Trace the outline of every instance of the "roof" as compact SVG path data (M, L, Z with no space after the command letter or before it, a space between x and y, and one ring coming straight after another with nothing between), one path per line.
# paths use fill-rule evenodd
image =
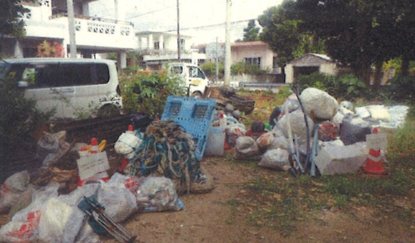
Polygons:
M268 44L264 42L260 41L251 41L249 42L236 42L231 45L233 47L250 46L257 46L264 45L268 46Z
M328 63L334 63L334 62L331 58L326 55L322 54L309 53L290 61L290 62L287 63L296 66L317 66L321 64Z

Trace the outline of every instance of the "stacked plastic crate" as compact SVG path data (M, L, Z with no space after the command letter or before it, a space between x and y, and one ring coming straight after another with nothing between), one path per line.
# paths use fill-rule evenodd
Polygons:
M212 99L205 99L189 97L169 96L166 103L161 120L172 120L176 122L185 129L186 133L191 134L197 147L196 156L199 161L202 160L208 136L216 106L216 101Z

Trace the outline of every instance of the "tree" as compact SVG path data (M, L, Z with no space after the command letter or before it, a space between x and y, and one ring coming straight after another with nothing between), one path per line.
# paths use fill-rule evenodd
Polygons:
M369 84L370 80L371 65L375 63L379 72L382 65L382 63L398 56L413 58L414 42L414 23L412 14L414 10L414 5L410 0L398 1L381 0L375 1L347 0L297 0L295 8L299 19L301 19L301 28L310 31L315 35L326 40L324 45L329 56L351 66L357 76Z
M316 38L309 31L305 31L299 28L301 22L297 17L295 11L295 6L296 2L293 0L284 0L280 6L267 9L263 14L258 17L258 20L263 29L259 39L267 43L268 43L271 49L278 54L277 64L282 67L286 65L286 63L307 53L312 52L324 53L323 48L322 41Z
M255 26L255 20L250 20L247 27L243 29L244 31L244 37L242 41L244 42L255 41L259 40L259 34L260 28Z
M24 36L24 22L21 18L22 14L29 12L30 10L25 8L20 4L21 0L0 0L0 37L4 35L10 35L17 38L20 38Z

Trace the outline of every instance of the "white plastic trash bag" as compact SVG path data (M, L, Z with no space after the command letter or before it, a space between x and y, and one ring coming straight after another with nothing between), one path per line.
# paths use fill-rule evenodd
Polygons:
M5 182L1 185L0 190L0 213L8 212L12 206L16 204L20 197L28 188L30 180L30 174L26 171L22 171L14 174L5 180Z
M240 136L236 141L235 147L234 150L234 158L237 159L246 159L259 160L261 156L261 153L259 148L256 142L252 137L246 136Z
M114 173L111 177L108 183L116 183L124 185L124 186L134 194L136 194L139 186L139 178L136 176L131 176L123 175L119 173Z
M105 212L114 222L118 223L123 221L129 217L129 216L137 211L137 204L136 199L133 193L128 189L127 189L123 183L115 182L110 182L106 183L101 183L101 187L98 193L97 201L105 207Z
M123 133L122 133L116 142L114 146L115 151L119 154L120 154L129 159L131 159L135 156L135 152L138 148L142 142L142 139L140 139L137 133L132 131L127 131Z
M35 242L39 240L39 224L41 216L41 211L45 203L51 198L58 196L59 183L53 182L48 184L48 185L37 190L33 193L32 202L29 206L16 213L9 222L0 229L0 242L12 242L16 243L31 242Z
M184 205L178 197L176 189L174 183L169 178L163 177L140 177L140 186L138 189L136 197L138 206L140 211L145 212L168 211L178 211L183 209Z
M289 156L289 152L286 150L281 149L277 148L277 149L268 150L262 157L262 158L258 165L259 166L272 169L280 170L284 170L286 171L290 169Z

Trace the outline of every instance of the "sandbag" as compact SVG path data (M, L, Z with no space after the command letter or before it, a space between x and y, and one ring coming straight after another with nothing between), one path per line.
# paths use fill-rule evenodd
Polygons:
M260 136L256 141L256 142L261 150L264 150L268 148L272 143L275 138L273 133L271 132L267 132Z
M258 160L261 158L260 151L260 150L256 142L252 137L246 136L240 136L236 141L233 157L236 159L243 159L250 160L250 159L254 160Z
M296 133L299 143L299 144L303 144L307 142L307 129L304 117L304 113L299 109L289 114L290 118L291 129L293 137ZM288 129L287 118L285 114L280 120L278 123L283 132L285 137L289 137L288 134ZM308 128L310 137L312 132L314 125L314 123L311 118L307 116Z
M268 150L262 157L261 161L258 164L258 166L279 170L283 170L287 171L291 167L289 161L289 152L286 150L281 149L277 148L277 149Z
M307 114L310 117L314 120L316 119L321 120L331 120L338 111L338 103L336 99L328 94L328 93L323 91L316 88L307 88L301 92L300 98Z

